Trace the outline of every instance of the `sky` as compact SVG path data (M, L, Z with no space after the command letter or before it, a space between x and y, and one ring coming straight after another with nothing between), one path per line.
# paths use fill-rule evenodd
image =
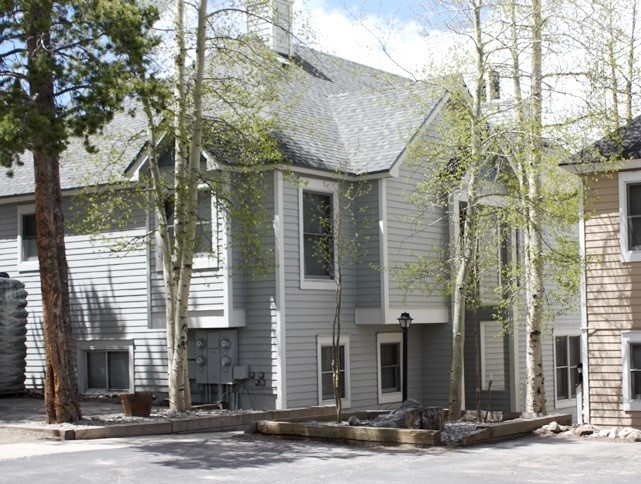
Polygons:
M426 29L425 12L421 0L295 0L294 6L299 27L303 32L307 23L315 33L315 37L311 40L313 46L344 58L382 69L405 75L411 74L421 78L424 65L436 55L445 53L449 44L448 35L433 27ZM389 55L384 54L383 43ZM430 49L427 45L438 46ZM429 30L429 38L424 34Z

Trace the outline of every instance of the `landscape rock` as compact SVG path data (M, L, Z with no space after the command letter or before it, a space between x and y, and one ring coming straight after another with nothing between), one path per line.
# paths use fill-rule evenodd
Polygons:
M361 424L361 422L359 418L355 416L350 416L348 420L348 425L353 426L360 426Z
M635 429L630 427L625 427L618 432L618 437L623 440L627 439L628 435L629 435L635 431Z
M557 434L561 432L562 430L561 425L557 423L559 422L554 421L549 424L548 423L547 430L550 432Z
M384 414L377 417L371 421L371 425L375 427L400 428L422 429L435 430L442 430L444 423L444 415L442 407L434 407L424 408L421 403L416 400L409 399L402 403L399 407L388 414Z
M639 430L634 430L634 431L628 434L626 438L627 441L636 442L641 442L641 431Z
M574 430L574 433L578 436L585 436L593 434L595 430L591 425L583 424L585 425L581 425Z

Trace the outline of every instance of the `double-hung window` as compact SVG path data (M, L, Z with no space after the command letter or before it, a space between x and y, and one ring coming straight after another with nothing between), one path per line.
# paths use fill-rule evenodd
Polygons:
M628 411L641 411L641 331L627 331L621 333L622 343L622 380L623 410Z
M576 389L578 373L578 367L580 360L580 337L570 335L566 336L555 336L555 358L556 400L558 401L575 399L576 395Z
M618 174L620 222L620 243L623 262L630 262L641 261L641 171L636 171L632 172L622 172Z
M200 269L218 267L218 262L216 256L216 243L217 231L215 230L216 224L216 212L210 191L207 186L201 186L198 191L198 203L196 215L196 220L194 254L193 269ZM167 220L169 236L173 243L175 232L175 209L173 201L173 195L165 200L165 213ZM156 262L157 270L162 270L162 253L160 235L161 234L157 233Z
M333 282L335 262L334 239L334 223L336 215L336 184L312 179L305 180L300 190L300 251L301 255L300 268L301 289L331 289L335 287Z
M381 404L385 403L398 402L402 400L402 332L394 333L381 333L377 334L378 386L378 399Z
M33 204L28 206L18 206L18 259L19 269L24 270L38 269L38 257L36 233L36 222Z
M332 337L319 336L317 340L318 368L318 385L319 405L335 403L332 362L333 358ZM348 407L350 403L349 386L349 338L346 336L342 336L339 347L339 377L338 382L342 403L344 407Z

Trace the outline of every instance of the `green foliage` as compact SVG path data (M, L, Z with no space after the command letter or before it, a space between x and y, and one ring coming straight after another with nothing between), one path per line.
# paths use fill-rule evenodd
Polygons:
M26 1L6 1L0 17L0 29L3 49L0 58L0 165L7 167L18 162L21 154L28 150L40 149L57 155L66 148L69 136L86 136L97 132L120 107L124 98L130 91L130 82L135 76L135 67L144 62L156 40L149 32L158 12L152 7L140 7L136 2L128 0L30 0ZM37 98L29 91L34 84L51 77L55 108L54 112L42 111ZM38 48L48 43L51 49ZM42 43L33 36L42 36Z

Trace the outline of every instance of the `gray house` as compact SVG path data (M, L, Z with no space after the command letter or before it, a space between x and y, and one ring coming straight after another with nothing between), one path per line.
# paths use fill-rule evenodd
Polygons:
M189 371L194 402L225 401L238 408L284 408L333 403L329 363L335 292L334 276L315 264L305 237L316 230L306 224L315 203L330 207L337 218L343 215L336 209L340 183L366 184L371 188L358 202L371 223L349 229L367 232L367 250L359 263L345 268L342 333L345 408L388 408L400 403L403 383L407 384L408 396L429 405L447 405L451 346L451 300L443 293L406 292L397 282L399 268L438 247L446 247L458 232L458 204L424 213L406 199L430 172L427 163L409 159L408 148L412 143L439 136L448 95L442 91L423 94L419 103L407 80L281 40L275 43L285 68L300 70L281 91L297 93L289 109L288 122L279 134L285 162L269 171L266 205L274 226L263 242L274 256L272 272L254 281L230 269L237 255L222 221L203 226L217 243L197 255L191 293ZM167 383L162 274L153 235L144 245L117 254L109 250L109 240L154 234L153 215L139 211L128 228L104 233L101 242L81 231L69 231L66 239L78 360L78 383L82 393L165 392ZM25 283L29 296L27 387L42 388L44 360L38 263L34 245L33 176L31 163L15 168L13 177L0 173L0 269ZM489 304L477 321L469 321L465 381L466 407L475 409L476 388L486 389L491 377L493 410L522 410L524 399L524 338L517 328L511 336L502 336ZM144 129L143 119L122 115L107 127L99 140L100 154L87 155L78 141L64 153L61 172L67 218L82 216L83 208L72 202L72 195L83 186L107 184L114 177L134 179L145 163L138 157L144 140L134 135ZM573 407L575 398L558 383L569 367L556 352L580 331L577 319L558 320L553 336L545 340L546 375L550 408ZM402 381L402 334L397 319L403 311L410 313L407 382ZM92 169L91 157L103 157L98 169ZM214 203L208 201L210 220L216 221Z

